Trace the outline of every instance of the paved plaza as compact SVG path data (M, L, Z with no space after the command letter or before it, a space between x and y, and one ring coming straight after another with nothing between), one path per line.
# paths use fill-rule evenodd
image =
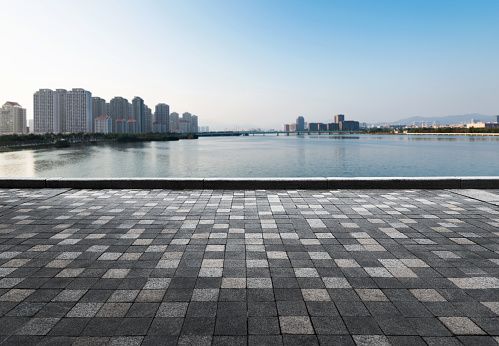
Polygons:
M499 341L499 190L117 190L35 189L0 189L0 345L397 345L497 345Z

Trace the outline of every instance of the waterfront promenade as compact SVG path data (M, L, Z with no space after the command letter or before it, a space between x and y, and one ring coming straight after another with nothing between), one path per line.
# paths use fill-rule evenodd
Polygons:
M352 190L348 189L214 190L23 188L0 188L0 345L405 345L497 345L499 341L499 190L441 189Z

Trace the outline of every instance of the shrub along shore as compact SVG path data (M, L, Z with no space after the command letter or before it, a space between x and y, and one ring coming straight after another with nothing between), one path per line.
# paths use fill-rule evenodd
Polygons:
M155 133L126 134L113 134L91 133L78 133L62 134L46 133L48 134L4 135L0 135L0 151L6 151L43 148L52 147L69 147L74 144L91 143L110 142L114 141L119 142L134 142L157 141L176 141L182 139L196 139L199 137L195 134Z

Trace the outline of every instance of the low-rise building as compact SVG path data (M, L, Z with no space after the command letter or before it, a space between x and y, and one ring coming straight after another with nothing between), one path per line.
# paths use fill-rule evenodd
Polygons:
M107 116L103 116L95 118L95 125L94 123L96 133L112 133L112 121L111 117Z
M343 121L339 123L340 132L341 131L359 131L360 127L359 126L359 122L357 121Z

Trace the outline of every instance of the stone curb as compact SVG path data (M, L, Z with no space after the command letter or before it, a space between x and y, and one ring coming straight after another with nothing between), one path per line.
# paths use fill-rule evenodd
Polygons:
M172 189L176 190L185 189L208 189L212 190L221 189L239 190L272 189L314 189L318 190L329 189L499 189L499 177L394 177L370 178L366 177L352 178L314 177L316 178L0 178L0 188L63 188L86 189Z

